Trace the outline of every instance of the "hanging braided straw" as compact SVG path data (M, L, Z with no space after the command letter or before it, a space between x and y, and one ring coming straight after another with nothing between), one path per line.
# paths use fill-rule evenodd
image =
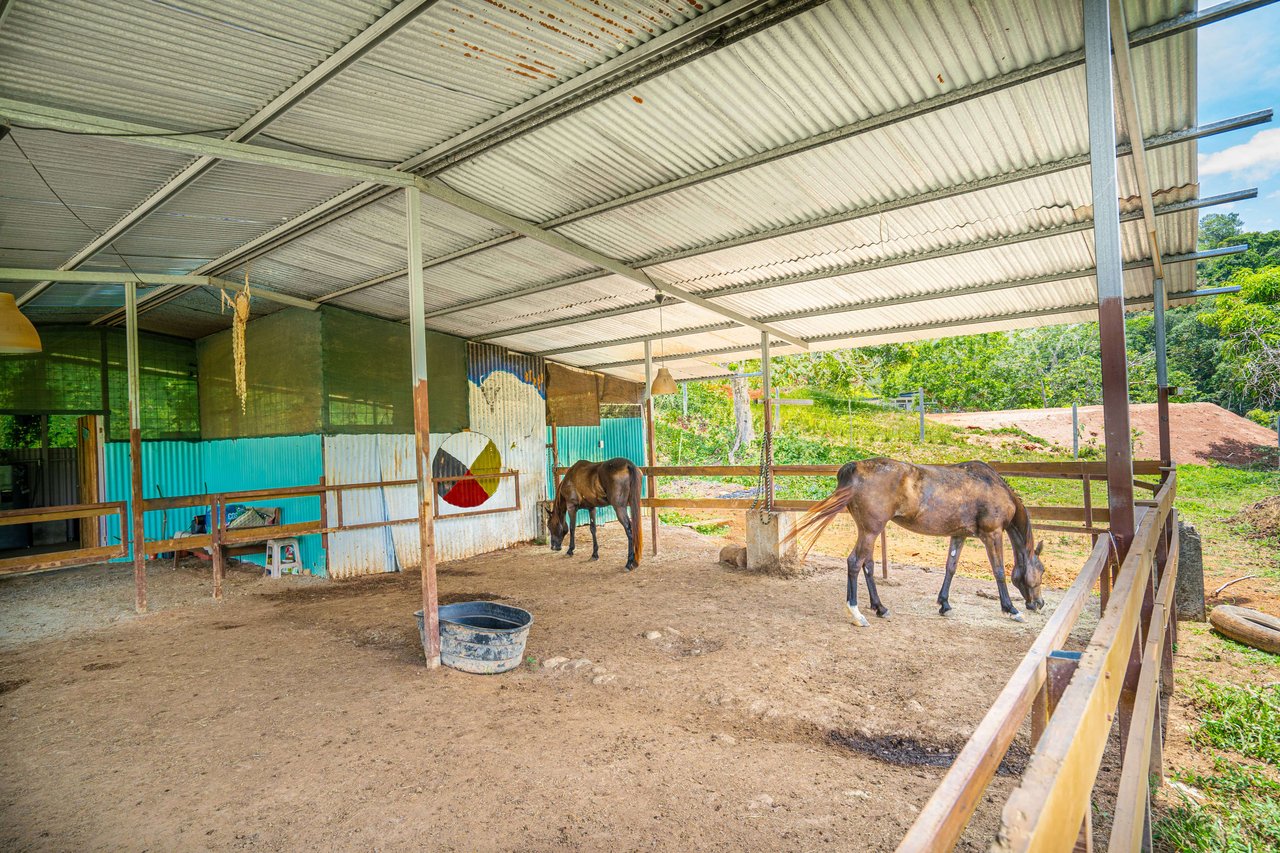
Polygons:
M233 311L232 337L236 395L239 401L242 415L246 413L247 391L245 345L245 329L250 313L250 296L249 271L246 266L244 288L233 297L228 295L226 291L221 291L222 308L231 307Z

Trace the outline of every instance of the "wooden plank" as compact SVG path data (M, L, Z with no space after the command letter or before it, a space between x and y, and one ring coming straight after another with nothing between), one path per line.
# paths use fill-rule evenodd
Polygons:
M1143 655L1139 686L1133 713L1133 721L1125 747L1109 846L1111 850L1139 850L1146 823L1149 791L1148 779L1153 746L1153 721L1158 724L1156 717L1160 694L1160 674L1163 664L1165 631L1171 610L1176 571L1166 571L1157 594Z
M37 558L19 557L0 559L0 575L16 575L38 573L100 562L107 559L125 556L127 550L122 544L84 549L78 549L40 554Z
M0 526L54 521L103 516L118 513L126 504L122 502L103 502L105 503L65 505L0 511Z
M1013 851L1065 850L1074 840L1089 804L1089 795L1099 767L1121 691L1121 685L1139 623L1146 587L1152 571L1157 536L1172 505L1176 477L1171 477L1160 492L1160 509L1140 509L1141 519L1131 547L1119 573L1108 604L1073 679L1031 759L1020 786L1011 795L1003 810L1001 829L994 849Z
M145 548L145 554L150 557L162 553L174 551L204 549L212 547L213 536L209 534L200 534L187 537L158 540L146 543Z
M320 521L310 521L298 522L282 525L273 525L245 528L224 528L221 539L222 543L228 545L265 542L269 539L276 539L323 532Z
M1008 681L898 846L899 853L915 853L919 851L949 851L953 849L1031 708L1032 702L1045 680L1045 659L1066 640L1091 594L1092 588L1109 560L1109 540L1100 539L1081 571Z

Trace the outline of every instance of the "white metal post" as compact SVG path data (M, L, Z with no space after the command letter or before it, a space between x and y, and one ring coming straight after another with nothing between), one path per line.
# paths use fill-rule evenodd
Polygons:
M440 666L440 647L436 566L434 546L433 489L431 478L430 437L428 402L428 372L425 331L425 312L420 193L415 187L405 188L406 209L410 328L413 381L412 395L414 419L417 473L421 584L424 625L422 638L426 663L430 669Z
M645 374L644 403L644 423L646 434L646 456L647 466L651 468L657 465L656 452L656 437L654 417L654 407L652 389L653 381L652 342L647 339L644 343L644 370ZM656 556L659 548L659 522L658 507L650 506L651 553ZM648 475L647 480L649 499L657 499L656 476Z
M135 609L139 614L147 612L147 597L145 563L145 549L140 426L140 371L138 345L137 283L129 280L125 285L126 323L126 356L131 477L130 475L131 533L135 588Z
M762 390L761 401L764 414L763 422L764 430L762 446L762 476L764 492L763 499L765 511L772 512L774 499L773 466L774 462L773 449L773 425L771 398L772 391L771 378L770 336L768 332L761 332L761 362Z

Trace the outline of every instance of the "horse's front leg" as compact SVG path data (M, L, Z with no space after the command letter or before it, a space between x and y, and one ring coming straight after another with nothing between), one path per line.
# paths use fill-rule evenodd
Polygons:
M945 577L937 601L940 607L939 614L944 616L952 609L949 603L949 592L953 577L957 569L959 557L965 541L965 536L951 536L945 571Z
M596 561L599 557L598 548L596 517L596 512L595 508L588 508L589 518L589 523L592 540L593 549L591 559Z
M879 533L870 533L864 536L860 535L859 550L862 554L860 561L868 589L871 606L878 617L887 618L889 614L888 608L883 605L879 597L874 577L874 546Z
M999 531L982 536L997 585L1002 611L1008 614L1016 621L1022 622L1026 620L1012 603L1005 580L1005 571L1003 561L1003 534Z
M577 506L570 502L567 506L567 519L569 530L569 546L566 553L566 557L572 557L575 550L575 535L577 520Z

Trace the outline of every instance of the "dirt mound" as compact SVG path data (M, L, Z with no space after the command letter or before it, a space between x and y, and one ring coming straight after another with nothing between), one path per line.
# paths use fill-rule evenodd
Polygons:
M1277 441L1272 431L1211 403L1185 403L1170 405L1170 427L1173 460L1178 463L1206 464L1213 461L1235 465L1249 464L1269 458ZM1072 445L1072 427L1071 408L1062 408L938 414L928 416L933 420L961 427L976 427L984 429L1016 428L1069 450ZM1135 458L1159 459L1158 421L1156 404L1133 405L1130 412L1131 428L1135 434ZM1102 406L1087 406L1078 408L1082 448L1093 446L1101 449L1104 443Z
M1264 537L1280 536L1280 496L1272 496L1243 509L1230 519L1232 523L1247 524L1255 529L1259 538Z

